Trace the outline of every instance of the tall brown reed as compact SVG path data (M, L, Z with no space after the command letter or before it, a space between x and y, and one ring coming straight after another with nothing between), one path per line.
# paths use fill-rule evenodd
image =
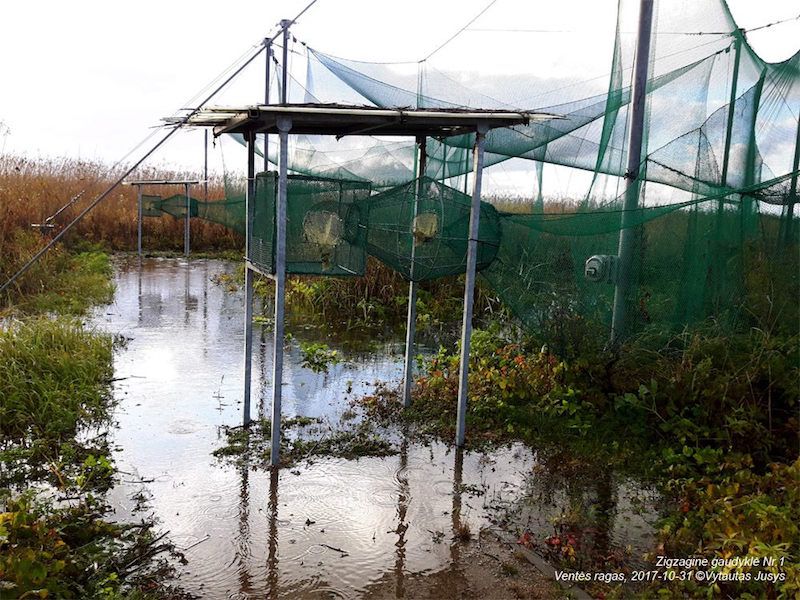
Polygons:
M81 197L54 220L57 229L70 221L98 195L108 187L120 173L101 163L69 158L45 159L33 159L22 156L1 156L0 161L0 254L5 254L18 229L31 230L31 224L42 222L82 191ZM137 224L136 190L129 186L119 186L65 238L66 246L80 241L102 244L110 250L131 250L135 248ZM165 215L159 218L147 218L143 223L148 250L169 250L182 248L183 232L183 221ZM191 221L192 246L198 250L224 249L237 247L242 244L240 237L220 225L195 219ZM134 176L143 179L173 179L196 178L198 174L153 167L138 170ZM224 198L222 180L215 179L209 184L209 200ZM145 192L166 196L183 193L183 186L169 186L150 189ZM196 197L202 197L203 191L195 187L192 194Z
M0 155L0 281L4 282L58 231L68 223L121 174L121 169L114 170L101 163L70 158L33 159L24 156ZM136 189L130 186L119 186L63 238L63 247L80 249L95 245L114 251L135 250L137 234ZM180 250L183 246L183 221L167 215L162 217L144 219L144 247L148 250ZM241 236L222 226L197 219L191 219L192 249L199 251L233 249L243 246ZM57 247L20 279L13 292L17 296L36 292L46 288L52 274L65 267L63 248ZM197 174L158 168L146 168L137 170L134 176L141 179L178 179L197 178ZM32 225L42 223L80 193L79 199L52 220L54 229L37 229ZM224 198L224 188L221 180L216 179L209 184L209 200ZM183 186L166 186L144 192L166 196L183 192ZM202 191L195 187L194 196L201 197Z

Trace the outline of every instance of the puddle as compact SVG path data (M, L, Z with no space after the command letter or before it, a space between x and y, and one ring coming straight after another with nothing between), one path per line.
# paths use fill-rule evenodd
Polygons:
M401 444L398 456L352 460L325 458L274 473L218 462L210 453L223 444L218 426L240 424L243 351L242 295L211 283L211 276L235 271L233 263L210 260L146 259L118 264L115 303L96 311L95 325L131 340L116 351L115 366L118 430L114 431L115 459L124 480L109 495L118 519L131 519L139 491L149 499L148 507L189 561L179 568L181 585L189 592L213 598L358 598L378 581L395 580L400 591L407 576L459 568L456 534L465 523L473 533L502 519L511 510L516 525L525 526L541 537L553 532L552 521L569 510L581 508L603 526L598 538L611 548L630 546L633 553L644 551L652 541L653 497L634 483L609 474L600 481L584 481L558 469L559 461L517 444L489 454L456 452L445 444ZM335 424L350 398L370 391L375 381L398 381L402 373L401 340L388 340L369 353L354 353L340 347L345 362L330 366L328 373L315 373L300 366L303 359L295 342L285 356L284 416L307 415ZM269 407L272 335L255 327L253 394L259 411Z

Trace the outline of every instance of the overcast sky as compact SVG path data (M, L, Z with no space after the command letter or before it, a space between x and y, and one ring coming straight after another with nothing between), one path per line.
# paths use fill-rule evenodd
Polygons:
M4 125L0 145L3 151L38 156L66 156L115 162L144 137L159 118L173 113L230 63L260 41L280 19L293 16L309 0L203 2L195 0L142 0L136 3L79 1L4 2L0 43L2 84L0 120ZM292 30L299 39L322 51L338 56L369 61L416 61L431 52L488 4L488 0L407 1L319 0ZM480 31L466 31L459 39L460 56L449 55L447 46L435 57L449 67L506 72L535 68L537 76L598 77L607 73L610 63L617 4L615 0L498 0L472 27L533 27L555 33L520 33L520 44L524 45L525 36L551 36L559 41L559 57L536 57L514 53L501 63L482 63ZM731 9L740 26L748 28L797 15L797 0L730 0ZM781 60L796 52L800 20L749 35L752 45L766 60ZM187 132L157 154L155 162L198 169L202 162L202 132ZM261 101L263 59L259 59L243 82L223 100L251 103ZM476 39L476 51L465 56L464 43Z

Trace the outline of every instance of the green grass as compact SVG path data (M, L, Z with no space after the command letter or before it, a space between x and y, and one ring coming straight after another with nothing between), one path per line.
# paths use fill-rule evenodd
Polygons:
M93 246L82 244L82 251L70 253L57 246L0 300L3 322L0 328L0 481L0 593L1 597L116 598L182 598L186 596L165 583L174 569L162 553L175 553L172 544L156 535L152 517L132 527L110 521L104 493L113 485L116 473L107 437L114 405L110 385L113 374L112 336L88 329L79 318L96 304L108 302L113 298L112 268L108 255ZM8 255L0 257L0 271L12 273L40 241L22 230ZM38 493L42 483L50 485L51 494Z
M53 254L45 259L45 263L34 267L30 273L23 277L26 286L14 288L4 297L0 299L0 315L31 315L49 313L64 315L83 315L93 306L109 302L113 299L114 285L111 279L113 272L109 256L103 251L93 250L72 254L57 248L53 250ZM11 265L10 274L17 265Z
M26 313L52 313L74 315L84 314L92 306L109 302L113 299L114 286L111 280L112 269L108 255L104 252L92 251L69 256L65 260L63 270L57 273L49 284L42 288L40 292L26 298L19 304L19 308Z
M49 319L43 316L12 323L7 329L0 331L0 430L6 440L17 440L27 437L57 441L74 436L80 427L106 420L110 409L110 395L107 384L112 375L112 344L109 336L86 330L79 322L68 318Z

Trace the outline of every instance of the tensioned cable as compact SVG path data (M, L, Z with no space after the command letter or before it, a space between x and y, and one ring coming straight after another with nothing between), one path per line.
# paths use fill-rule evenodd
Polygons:
M32 266L69 231L112 192L131 173L187 123L189 119L200 111L202 107L229 83L266 49L267 43L274 41L283 30L282 26L269 40L265 40L252 55L194 108L192 109L176 124L152 147L137 161L130 167L108 188L95 199L41 249L0 287L0 295ZM319 0L311 0L307 6L284 26L289 27L296 22L298 18L314 5ZM151 133L147 139L155 133Z
M800 13L797 16L784 19L753 28L746 29L742 28L742 32L748 33L768 28L777 25L783 24L792 21L796 20L800 20Z
M495 4L498 0L491 0L480 12L467 23L446 40L426 56L419 61L420 62L426 61L443 48L464 31Z
M232 71L248 54L254 50L257 46L251 46L228 66L224 69L208 83L180 106L189 106L205 92L210 89L228 73ZM156 135L161 126L158 126L129 150L109 167L108 172L113 173L116 168L125 161L140 148ZM49 222L75 203L85 192L87 188L84 188L77 196L72 198L52 215L47 218L45 222ZM173 118L177 116L180 110L177 110L172 113Z

